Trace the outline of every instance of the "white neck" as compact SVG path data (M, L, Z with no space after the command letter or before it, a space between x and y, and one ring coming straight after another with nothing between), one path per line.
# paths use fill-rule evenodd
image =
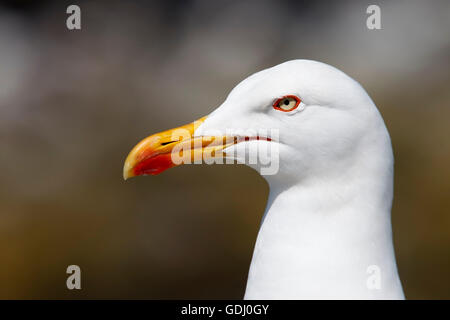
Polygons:
M397 271L392 241L390 214L392 195L392 168L366 168L352 174L323 181L304 181L287 188L275 182L270 182L270 191L268 203L259 232L255 247L247 284L245 299L403 299L404 297Z

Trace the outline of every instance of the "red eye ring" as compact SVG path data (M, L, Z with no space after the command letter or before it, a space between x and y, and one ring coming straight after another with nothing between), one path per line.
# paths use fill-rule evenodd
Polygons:
M284 112L288 112L292 111L298 107L301 101L302 100L298 97L294 95L286 95L282 97L277 99L273 104L273 108L280 111ZM295 104L292 108L288 109L284 109L280 107L280 104L285 101L289 101L290 100L295 100L296 103Z

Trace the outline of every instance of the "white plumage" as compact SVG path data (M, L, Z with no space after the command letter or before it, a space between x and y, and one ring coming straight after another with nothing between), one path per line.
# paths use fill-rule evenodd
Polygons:
M364 89L355 81L340 71L326 64L307 60L293 60L254 74L235 87L222 105L208 117L195 132L194 136L217 135L218 130L262 128L277 128L280 132L279 142L280 162L279 172L275 175L264 176L270 187L270 194L255 246L245 295L245 299L404 299L396 265L392 241L391 222L391 205L393 193L393 156L390 138L380 113ZM288 94L296 94L304 104L302 112L284 113L270 107L273 99ZM225 150L231 154L248 143L275 143L266 141L250 141L232 146ZM369 282L371 276L379 277L379 286L372 287ZM374 269L378 271L375 275L369 272ZM258 164L252 166L259 169Z
M256 243L249 273L245 299L400 299L404 297L397 271L392 241L391 222L391 207L393 192L393 156L389 134L378 110L364 89L355 81L337 69L322 63L305 60L295 60L258 72L238 84L219 108L209 115L192 124L151 135L137 144L125 160L123 174L125 179L144 174L157 174L182 162L175 161L179 148L189 147L183 154L189 161L197 155L210 160L214 157L211 151L220 152L223 148L227 158L239 160L250 158L251 151L276 147L278 158L277 170L271 175L263 175L270 185L270 194ZM205 145L204 141L212 136L229 141L224 145ZM260 139L259 131L279 131L277 139ZM263 161L245 163L263 173ZM256 132L242 140L239 132Z

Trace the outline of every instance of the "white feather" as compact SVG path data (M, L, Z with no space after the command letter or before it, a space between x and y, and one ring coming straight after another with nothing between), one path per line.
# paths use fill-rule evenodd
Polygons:
M391 226L391 206L393 191L393 155L389 135L382 118L373 102L363 88L355 81L340 71L326 64L307 60L294 60L257 73L244 80L233 89L224 103L196 130L195 135L206 135L210 132L225 131L231 129L278 129L280 133L279 142L253 141L237 144L225 150L232 154L238 148L243 148L246 143L279 143L280 164L278 174L265 177L270 187L270 194L255 246L245 295L245 299L403 299L404 295L398 275L393 248ZM274 99L287 94L298 95L302 100L304 109L291 114L272 109ZM374 265L379 268L380 288L372 288L366 284L370 276L368 268ZM251 166L259 169L259 164Z

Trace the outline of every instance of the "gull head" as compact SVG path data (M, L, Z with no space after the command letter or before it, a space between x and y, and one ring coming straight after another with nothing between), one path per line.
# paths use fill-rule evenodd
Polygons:
M335 177L342 179L351 171L376 161L381 165L380 170L392 165L392 154L389 136L383 121L375 105L360 84L339 70L326 64L309 60L292 60L256 73L238 84L219 107L209 115L184 126L151 135L136 145L126 159L123 173L125 179L138 175L157 174L176 165L200 161L220 163L216 160L235 160L246 164L262 173L269 182L286 184ZM375 170L380 166L370 166Z

